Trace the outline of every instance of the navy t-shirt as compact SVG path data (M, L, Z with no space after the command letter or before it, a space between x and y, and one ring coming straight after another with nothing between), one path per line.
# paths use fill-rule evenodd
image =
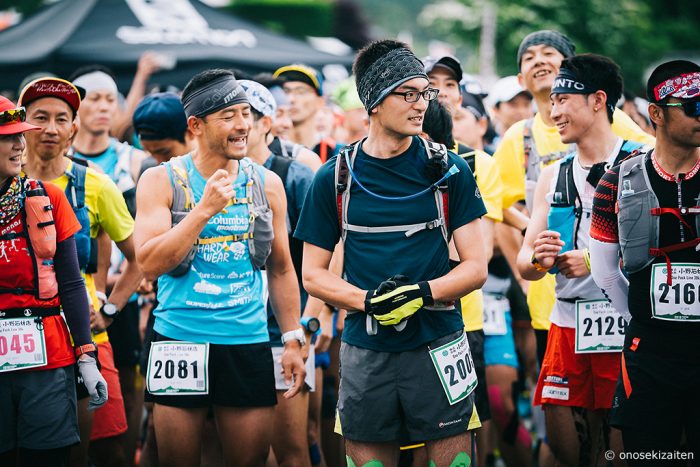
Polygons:
M348 232L345 244L344 274L348 282L364 290L374 289L383 281L396 274L406 275L412 282L425 281L441 277L449 273L448 250L439 228L431 230L423 230L407 238L404 232L374 233ZM377 335L367 335L364 312L349 314L345 322L343 340L352 345L378 351L397 352L415 349L433 340L464 328L460 310L446 311L430 311L422 309L409 319L406 327L402 332L380 325ZM428 159L426 149L418 137L414 137L410 148L401 155L388 159L378 159L358 150L353 168L355 175L367 190L385 196L405 196L420 192L432 183L425 170ZM334 176L337 157L333 158L320 168L307 195L294 237L332 252L341 235L337 211ZM391 201L374 198L353 182L350 187L350 199L348 209L348 223L362 226L388 226L424 223L438 218L437 205L432 191L411 200ZM466 162L455 154L449 153L448 167L455 165L460 171L448 179L449 201L449 230L453 231L487 213L478 191L475 180Z

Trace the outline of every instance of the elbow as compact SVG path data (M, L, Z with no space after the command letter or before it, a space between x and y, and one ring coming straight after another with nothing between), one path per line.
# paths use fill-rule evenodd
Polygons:
M477 268L477 269L474 273L474 279L476 283L475 289L481 289L484 285L488 277L488 271L487 262L481 267Z

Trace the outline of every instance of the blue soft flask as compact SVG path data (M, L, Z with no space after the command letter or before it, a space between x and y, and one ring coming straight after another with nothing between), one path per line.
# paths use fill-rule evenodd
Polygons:
M574 249L574 234L576 218L575 210L575 206L568 204L562 202L562 192L555 192L548 216L547 223L548 230L557 231L564 244L559 254L561 254ZM547 272L554 274L558 273L558 268L554 267Z

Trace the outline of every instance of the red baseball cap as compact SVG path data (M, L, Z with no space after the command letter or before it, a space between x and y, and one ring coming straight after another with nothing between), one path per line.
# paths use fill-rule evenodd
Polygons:
M25 122L26 114L24 107L18 107L11 101L3 96L0 96L0 135L11 135L25 132L25 131L41 129L39 127Z
M25 86L20 95L18 102L20 106L28 106L31 102L44 97L54 97L63 100L70 106L74 113L77 113L81 103L81 98L84 93L81 95L80 89L70 82L59 78L49 77L45 77L34 80Z

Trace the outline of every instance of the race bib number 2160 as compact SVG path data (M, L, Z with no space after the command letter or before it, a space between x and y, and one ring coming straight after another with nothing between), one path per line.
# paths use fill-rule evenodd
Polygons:
M652 316L657 319L675 321L700 322L700 263L673 263L671 269L671 284L668 283L668 269L665 263L652 265L651 285L651 294Z

